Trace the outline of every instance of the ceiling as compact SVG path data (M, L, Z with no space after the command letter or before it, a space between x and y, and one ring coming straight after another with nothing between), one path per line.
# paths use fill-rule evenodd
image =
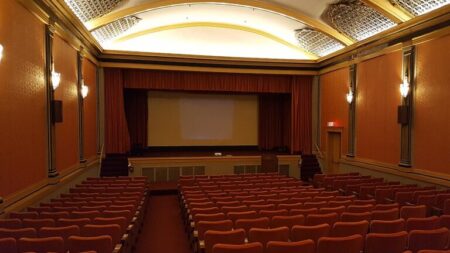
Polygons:
M448 4L450 0L268 0L264 1L260 0L63 0L105 50L210 56L302 60L316 60L410 20Z

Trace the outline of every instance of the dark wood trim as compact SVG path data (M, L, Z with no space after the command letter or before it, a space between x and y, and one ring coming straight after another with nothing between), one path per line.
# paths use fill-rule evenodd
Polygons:
M404 74L407 78L410 86L409 93L406 97L402 99L402 105L408 107L408 119L406 124L401 124L401 142L400 161L399 166L406 167L412 167L412 133L413 119L414 107L415 73L415 46L408 46L403 49L403 57L402 78Z
M358 65L354 64L349 67L349 81L350 79L349 88L353 94L353 99L351 103L349 103L349 107L348 130L348 151L347 156L350 157L354 157L355 155L355 151L356 121L356 109L357 87L357 66Z
M54 92L52 82L53 58L53 42L55 30L54 23L50 21L50 24L45 26L45 75L47 102L46 100L47 116L47 162L48 174L47 172L49 178L56 178L59 174L56 167L56 144L55 123L53 111L54 111L54 102L53 104L54 96Z
M86 160L84 156L84 103L83 98L81 93L81 89L83 84L83 55L82 50L84 49L81 49L81 50L77 52L77 88L78 110L78 120L79 154L79 158L80 162L84 163Z

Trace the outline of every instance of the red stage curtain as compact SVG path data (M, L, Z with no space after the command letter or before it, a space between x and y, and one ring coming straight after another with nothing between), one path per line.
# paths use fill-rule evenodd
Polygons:
M147 136L148 114L147 91L148 90L125 89L125 94L124 98L125 104L125 110L127 123L130 136L131 147L135 149L141 149L147 146Z
M292 76L291 97L291 145L291 153L296 153L300 152L306 154L310 154L312 150L312 102L312 77L306 76Z
M189 72L173 71L145 70L127 69L124 72L124 88L150 89L157 90L169 90L204 91L236 92L257 93L291 93L291 84L290 86L291 76L279 75L234 74L222 73Z
M130 140L125 113L123 90L123 74L121 69L117 69L111 68L112 69L105 68L104 72L105 76L104 80L105 86L105 153L127 153L130 149Z
M210 92L236 92L266 94L271 93L285 94L283 99L262 99L260 111L259 142L260 148L265 149L286 146L290 147L291 153L311 153L312 147L311 105L312 97L312 77L306 76L296 76L237 74L209 73L165 71L142 70L105 68L105 144L107 153L124 153L130 151L130 136L126 118L123 94L124 88L137 89L146 94L145 90L205 91ZM128 117L133 143L146 143L146 133L147 121L136 114ZM142 97L141 107L147 107L147 100ZM144 109L138 114L147 117Z
M262 94L258 96L259 102L259 110L258 137L259 135L258 144L260 150L270 150L282 148L283 149L290 149L290 120L291 102L290 95L286 94Z

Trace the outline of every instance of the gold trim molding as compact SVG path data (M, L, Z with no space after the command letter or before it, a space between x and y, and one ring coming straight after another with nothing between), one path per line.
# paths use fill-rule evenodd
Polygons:
M246 26L225 23L213 22L187 22L185 23L181 23L168 25L164 26L156 27L133 33L118 38L113 42L124 42L138 37L143 36L154 33L170 30L187 28L198 27L207 27L229 29L242 31L251 33L256 34L271 40L295 50L300 52L304 54L310 58L307 60L317 60L319 57L309 52L304 49L281 38L265 31Z
M323 32L347 45L352 45L355 41L352 39L339 32L330 26L301 12L291 9L279 4L259 1L257 0L185 0L158 0L160 1L145 2L135 6L133 6L116 11L110 13L86 23L86 27L91 31L121 18L142 12L148 11L153 9L177 5L201 3L215 3L236 5L245 6L266 10L286 16L290 17L296 20Z

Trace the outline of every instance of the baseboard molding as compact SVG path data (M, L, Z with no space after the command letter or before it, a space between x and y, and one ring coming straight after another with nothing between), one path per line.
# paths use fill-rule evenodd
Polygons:
M387 177L392 177L399 178L400 181L405 180L414 181L420 184L431 184L443 187L450 187L450 174L446 174L423 170L412 168L406 168L396 165L383 163L371 160L358 158L354 158L342 157L340 163L341 169L346 170L352 170L352 168L357 171L361 170L359 169L367 170L370 175L370 171L378 173L386 174Z
M64 171L56 178L47 178L24 189L4 198L4 202L0 205L0 218L9 212L22 210L27 207L39 202L51 194L62 191L69 186L72 182L81 180L79 178L95 170L98 171L99 163L98 157L92 157L86 162L72 166Z

